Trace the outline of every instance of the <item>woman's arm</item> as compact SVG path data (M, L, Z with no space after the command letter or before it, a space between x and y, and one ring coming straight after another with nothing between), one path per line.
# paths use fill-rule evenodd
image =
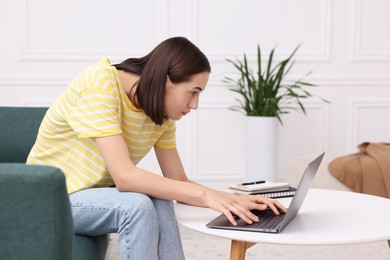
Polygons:
M207 206L224 213L232 222L234 225L234 219L231 213L239 210L248 217L246 218L246 222L250 223L249 218L252 220L257 222L257 218L253 218L255 215L248 215L249 210L254 209L258 209L263 210L269 207L277 212L276 206L285 211L285 208L275 200L266 199L262 196L239 196L227 192L217 191L203 186L188 179L180 159L177 149L163 149L155 146L154 148L161 169L164 176L170 178L178 180L187 181L199 186L202 189L206 189L211 197ZM256 207L252 208L255 203ZM181 199L175 199L179 201Z
M192 183L179 181L157 175L135 166L130 159L130 155L126 144L122 135L113 135L104 137L94 138L106 164L108 170L116 186L119 191L130 191L143 193L158 198L172 200L180 200L177 198L181 198L187 203L197 205L204 205L203 201L205 190L198 187Z
M172 179L183 181L190 181L187 177L178 152L176 148L170 149L165 149L155 146L154 148L156 156L160 166L162 172L165 177Z
M188 204L212 208L225 214L232 223L236 224L233 213L248 223L259 220L250 210L255 209L263 210L268 207L278 214L276 207L286 210L280 203L274 200L267 199L261 196L238 196L213 190L198 184L190 182L186 176L176 149L165 150L157 148L156 153L164 176L160 176L137 167L132 163L127 146L122 135L113 135L104 137L94 138L106 164L107 168L119 191L130 191L142 193L161 199L174 200L180 201Z

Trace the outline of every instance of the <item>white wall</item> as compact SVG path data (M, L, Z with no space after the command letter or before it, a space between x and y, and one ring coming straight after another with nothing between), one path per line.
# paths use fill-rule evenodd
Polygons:
M142 1L118 0L0 0L0 105L25 106L49 105L79 70L104 56L109 57L112 62L119 62L125 58L142 56L148 52L158 43L166 38L179 35L187 37L200 47L210 59L213 71L207 90L202 94L200 108L178 123L178 147L189 176L205 184L222 187L227 183L239 181L245 176L243 124L245 116L227 109L234 104L234 96L221 82L221 77L235 72L225 59L240 56L245 51L253 63L258 42L266 56L272 47L277 46L277 59L286 57L297 45L302 44L297 55L297 63L289 78L296 79L310 71L314 72L307 80L320 85L311 92L331 101L330 105L316 99L305 101L308 112L307 116L297 113L291 113L284 117L284 126L279 128L279 167L281 174L290 159L305 154L318 154L324 150L336 156L356 151L356 145L363 141L390 141L390 15L390 0L350 0L346 1L324 0L212 0L146 0ZM159 169L152 156L148 156L142 165L152 170Z

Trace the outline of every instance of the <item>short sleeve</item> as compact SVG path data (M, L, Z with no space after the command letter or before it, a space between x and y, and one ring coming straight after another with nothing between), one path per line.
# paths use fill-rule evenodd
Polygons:
M80 93L80 95L73 108L68 115L68 122L71 127L79 138L94 137L100 137L112 135L121 134L122 132L120 125L120 121L118 113L118 100L110 91L97 88L88 88Z
M160 148L167 149L171 149L176 148L176 128L175 121L174 121L170 119L168 122L169 122L167 125L167 129L161 136L156 143L156 146Z

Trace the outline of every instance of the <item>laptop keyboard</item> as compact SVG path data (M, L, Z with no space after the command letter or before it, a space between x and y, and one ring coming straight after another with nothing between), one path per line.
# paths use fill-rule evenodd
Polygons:
M253 213L259 217L259 222L255 222L251 224L247 224L246 222L242 221L238 221L238 226L247 228L268 229L273 229L283 220L285 216L285 212L280 212L280 215L275 215L272 210L267 210L265 211L252 211L252 214Z

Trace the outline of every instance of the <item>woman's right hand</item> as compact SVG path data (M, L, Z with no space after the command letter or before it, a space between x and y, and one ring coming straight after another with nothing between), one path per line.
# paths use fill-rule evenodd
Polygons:
M278 201L274 199L270 199L260 195L253 195L241 196L226 192L207 189L205 198L207 206L224 214L229 220L233 225L238 225L233 215L237 216L249 224L260 221L256 215L251 212L251 210L262 210L271 209L276 215L280 215L279 210L287 213L287 209Z

